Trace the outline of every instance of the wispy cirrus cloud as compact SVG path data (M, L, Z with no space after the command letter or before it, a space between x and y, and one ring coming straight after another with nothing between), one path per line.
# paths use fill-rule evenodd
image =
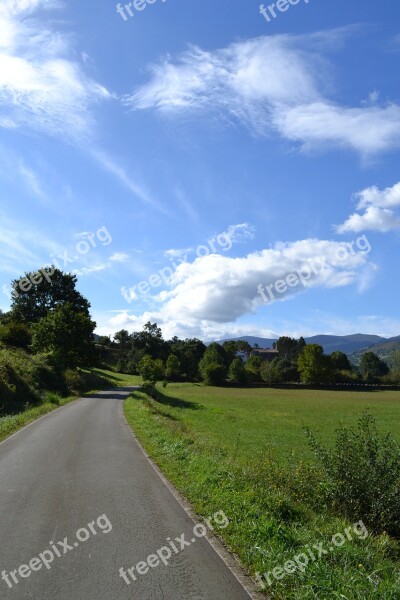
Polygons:
M358 192L355 196L358 201L356 208L358 212L353 213L344 223L336 227L338 233L360 232L369 230L384 233L391 231L400 229L400 213L396 213L395 208L400 208L400 182L392 186L382 190L375 186L370 187Z
M330 73L329 63L321 58L324 48L329 46L329 40L337 40L339 33L335 30L307 36L276 35L237 42L225 48L213 51L206 51L193 45L175 61L169 57L150 67L150 80L124 99L133 110L153 109L165 114L174 114L184 111L206 111L217 110L226 117L236 119L248 125L259 134L264 135L274 132L286 139L298 143L303 149L312 149L329 146L349 148L364 156L368 156L400 146L400 106L394 103L377 105L378 95L374 95L374 105L344 106L327 97L324 92L325 82L321 80L321 72ZM325 69L320 69L322 60Z
M55 0L2 0L0 7L0 128L29 130L56 137L89 153L99 166L118 180L120 184L145 203L165 212L163 208L144 187L130 176L105 152L98 149L97 132L98 126L95 115L96 106L112 99L114 95L105 87L88 76L85 71L86 58L80 64L76 59L71 36L56 30L46 19L50 11L63 8L63 3ZM25 176L31 178L31 186L36 185L31 175L26 171Z
M60 7L61 3L48 0L3 0L0 10L0 29L2 36L0 47L0 126L10 128L27 127L74 142L80 142L90 136L94 122L91 109L94 104L111 98L110 92L103 86L86 76L80 64L71 59L71 46L69 37L49 28L43 19L30 19L33 12L40 10L42 15L47 11Z

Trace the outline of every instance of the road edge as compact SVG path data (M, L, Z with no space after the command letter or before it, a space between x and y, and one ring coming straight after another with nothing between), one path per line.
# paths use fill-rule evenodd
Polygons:
M205 537L211 546L252 600L273 600L268 596L260 591L254 579L248 574L237 556L226 548L221 538L207 529L207 534ZM121 415L136 444L151 466L163 483L168 489L172 495L194 524L198 524L200 518L196 513L190 503L166 477L163 472L147 452L126 419L124 412L124 405L129 396L121 404Z

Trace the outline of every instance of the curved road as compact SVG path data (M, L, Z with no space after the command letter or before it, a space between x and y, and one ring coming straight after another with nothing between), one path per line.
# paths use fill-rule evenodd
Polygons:
M248 594L198 529L194 535L192 521L149 463L123 419L122 404L132 387L100 393L66 406L54 412L0 444L0 595L1 599L72 600L249 600ZM214 517L221 524L225 523L223 515Z

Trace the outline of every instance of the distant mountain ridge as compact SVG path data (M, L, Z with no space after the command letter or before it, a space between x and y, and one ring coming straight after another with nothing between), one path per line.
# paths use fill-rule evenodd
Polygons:
M352 355L367 350L376 348L380 351L384 350L388 346L397 349L396 343L400 349L400 336L392 338L387 338L376 335L361 334L356 334L343 336L327 335L318 335L305 338L306 344L319 344L324 348L324 352L328 354L337 351L341 351L347 354ZM235 340L246 341L253 347L256 343L262 348L271 348L273 343L277 342L277 339L257 337L255 336L240 336L242 337L229 338ZM219 344L227 340L217 340Z
M400 336L395 337L389 338L382 342L358 350L352 353L349 357L351 361L356 364L359 364L362 354L368 351L374 352L376 354L382 359L388 362L390 366L390 357L393 352L400 349Z

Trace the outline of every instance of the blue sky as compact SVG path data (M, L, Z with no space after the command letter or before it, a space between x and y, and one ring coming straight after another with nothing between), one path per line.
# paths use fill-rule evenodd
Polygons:
M398 262L400 235L400 102L398 66L400 57L400 6L395 2L303 0L267 21L260 12L260 0L158 0L122 18L113 1L3 0L0 9L0 308L8 310L11 280L51 262L78 274L80 291L90 300L98 332L109 335L120 329L139 330L147 320L157 321L166 336L196 336L206 340L239 335L293 335L371 333L387 336L400 335Z

